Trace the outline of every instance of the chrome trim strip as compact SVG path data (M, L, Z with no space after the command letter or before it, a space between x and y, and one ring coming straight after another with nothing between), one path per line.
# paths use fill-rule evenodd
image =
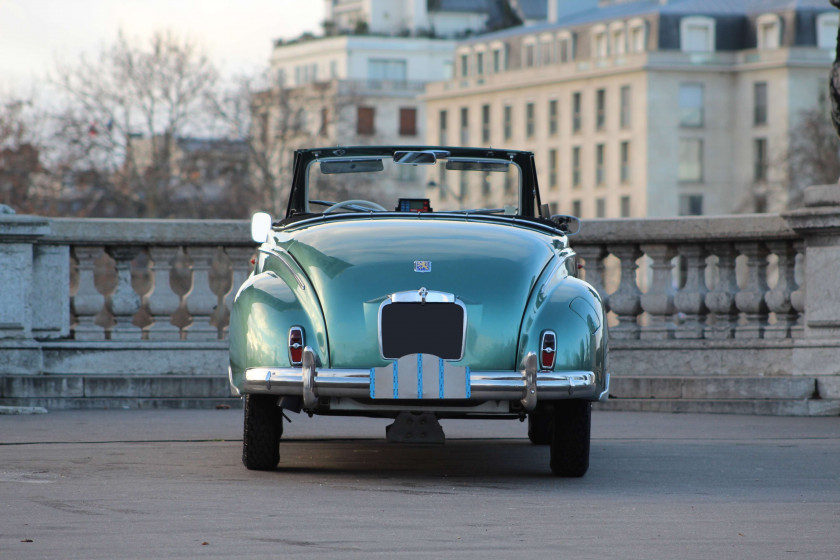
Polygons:
M292 275L301 289L305 291L305 285L299 276L292 267L286 259L284 255L275 249L271 248L266 248L261 246L258 251L267 255L276 257L278 259L283 263Z
M373 398L372 385L373 373L371 369L316 369L310 359L316 359L310 348L306 348L303 368L251 368L247 370L240 392L281 395L304 395L304 399L315 406L319 397ZM606 401L609 389L609 375L605 391L597 391L595 372L577 371L534 371L536 400L558 400L575 398ZM522 371L473 371L466 367L466 398L474 400L497 400L518 401L526 398L527 394L525 377ZM394 399L398 400L398 388L395 383ZM431 404L438 399L425 399ZM387 403L389 399L377 399Z
M529 352L523 360L523 364L522 379L524 383L524 394L520 401L525 411L530 412L536 408L537 400L537 355L533 352Z

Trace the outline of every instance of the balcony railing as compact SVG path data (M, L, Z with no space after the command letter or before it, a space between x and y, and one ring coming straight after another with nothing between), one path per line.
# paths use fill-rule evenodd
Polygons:
M611 408L795 414L840 414L840 296L837 289L840 261L840 186L813 190L807 208L786 214L662 219L588 220L573 241L585 278L603 295L610 317ZM1 216L0 225L0 404L41 404L57 407L200 405L226 398L228 320L234 293L250 272L255 248L245 221L48 219L30 216Z

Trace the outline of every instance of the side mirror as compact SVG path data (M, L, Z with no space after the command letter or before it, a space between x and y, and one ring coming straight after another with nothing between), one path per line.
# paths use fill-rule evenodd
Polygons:
M257 212L252 216L251 227L251 236L254 241L261 244L266 242L272 230L272 219L269 213L262 212Z
M558 228L566 234L564 235L571 236L577 234L581 228L581 224L580 219L574 216L557 214L551 216L551 220L558 224Z

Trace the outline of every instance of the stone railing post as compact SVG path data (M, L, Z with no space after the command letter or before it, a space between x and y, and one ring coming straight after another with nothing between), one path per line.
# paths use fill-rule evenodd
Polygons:
M114 259L116 271L116 286L110 298L109 309L114 318L115 323L111 329L111 339L118 340L141 339L141 330L132 324L133 318L141 306L141 298L132 287L131 268L131 261L140 253L140 248L135 246L114 246L106 248L106 252Z
M838 270L840 270L840 184L809 187L805 193L805 207L782 215L794 230L804 238L806 256L805 261L805 287L804 291L805 327L804 338L809 339L830 339L837 340L840 336L840 290L838 290ZM840 361L834 360L830 366L836 372L840 373Z
M38 308L33 303L41 297L37 289L43 285L34 286L35 243L39 238L49 233L50 227L47 219L31 216L1 215L0 220L0 291L0 368L0 373L38 373L41 367L41 356L39 347L33 338L33 311ZM69 284L69 274L66 280L61 279Z
M171 284L171 279L173 264L179 253L179 248L170 246L157 246L148 248L152 264L152 290L148 297L148 305L153 322L148 329L148 336L150 340L180 340L180 329L172 323L172 317L178 309L180 304L180 296L173 291Z
M766 279L767 261L768 251L764 243L758 242L742 242L735 245L737 250L747 257L747 282L743 289L736 294L736 304L739 310L744 313L745 323L736 325L735 338L763 338L769 314L765 299L768 289Z
M619 288L610 295L610 309L617 314L619 324L611 330L611 336L617 339L638 339L640 335L640 327L637 319L642 310L641 303L641 292L638 287L636 273L638 267L637 260L643 255L638 244L629 244L625 245L610 245L607 250L620 260L621 273Z
M713 290L706 293L705 303L710 312L711 324L707 324L704 335L710 339L733 339L738 316L738 310L735 304L735 299L738 289L735 270L737 253L731 243L715 243L707 246L708 250L718 258L717 266L718 277Z
M600 244L595 245L585 245L575 246L575 251L579 257L584 260L584 277L585 281L592 285L601 296L608 309L608 295L604 287L604 276L605 268L604 259L608 254L605 246Z
M641 296L641 304L643 309L649 316L649 324L641 333L641 339L666 339L673 338L674 331L673 314L675 310L674 303L674 289L672 281L672 260L676 253L674 246L667 244L649 244L641 246L641 250L651 259L652 281L646 293Z
M679 252L686 261L687 266L685 283L675 296L674 301L676 309L684 314L684 321L678 326L675 334L676 338L690 338L694 339L703 338L704 329L707 310L705 303L707 288L705 282L705 273L707 252L704 246L699 244L680 245Z
M791 242L785 241L771 241L766 244L770 251L778 257L778 280L772 290L767 293L765 298L769 311L775 313L776 323L765 328L765 338L790 338L792 328L796 322L798 312L793 306L791 300L792 294L795 288L794 269L796 253Z
M193 321L187 331L187 340L215 340L219 338L219 331L211 323L211 318L218 303L218 297L211 288L210 277L213 262L217 251L216 247L198 246L187 249L191 261L192 279L192 287L187 296L187 306Z

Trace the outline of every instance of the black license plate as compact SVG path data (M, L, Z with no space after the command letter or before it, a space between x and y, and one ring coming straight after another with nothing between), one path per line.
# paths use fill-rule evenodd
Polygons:
M409 354L431 354L447 360L461 359L464 334L464 309L459 305L452 303L405 303L401 302L382 306L380 326L383 356L389 359L396 359Z

